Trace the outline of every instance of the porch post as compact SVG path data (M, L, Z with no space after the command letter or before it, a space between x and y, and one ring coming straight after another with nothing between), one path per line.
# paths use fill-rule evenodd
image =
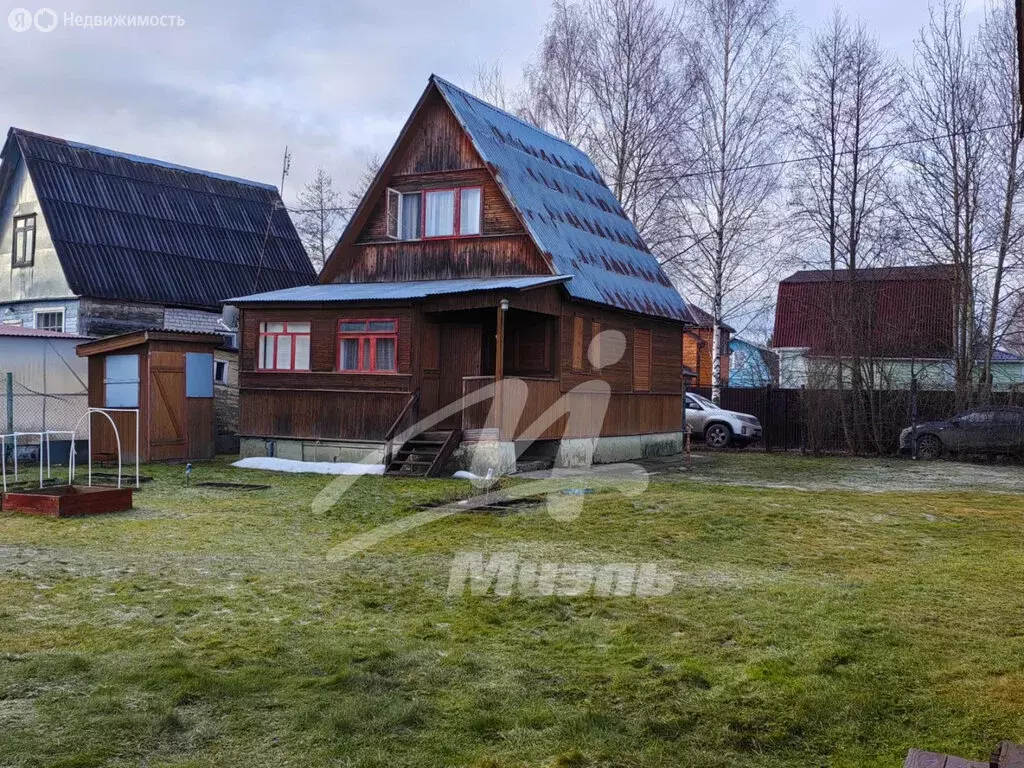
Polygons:
M498 440L502 438L503 416L502 382L504 375L505 315L509 306L508 299L502 299L499 303L496 322L495 381L495 409L497 417Z

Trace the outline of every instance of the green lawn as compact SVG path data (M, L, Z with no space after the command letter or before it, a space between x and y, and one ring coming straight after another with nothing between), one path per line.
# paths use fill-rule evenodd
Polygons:
M662 471L640 497L596 492L574 522L558 522L542 507L513 514L461 513L396 536L349 561L327 562L326 552L356 534L472 492L465 481L362 479L329 512L313 512L310 501L329 479L239 471L222 464L198 465L193 479L271 482L273 490L241 493L184 488L181 467L153 467L132 513L61 521L0 514L0 766L669 766L899 766L910 745L982 759L999 739L1024 739L1024 496L1006 492L877 492L722 485L713 479L734 476L796 484L837 476L850 466L837 460L739 455L696 464L700 483L677 471ZM446 594L452 557L462 551L517 553L534 561L573 563L657 562L675 574L675 589L664 597L507 597Z

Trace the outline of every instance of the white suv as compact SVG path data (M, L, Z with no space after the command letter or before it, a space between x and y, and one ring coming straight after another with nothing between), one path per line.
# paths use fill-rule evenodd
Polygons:
M742 447L760 441L762 434L762 427L758 419L751 415L725 410L707 399L692 393L686 393L686 423L693 433L703 437L708 447L714 450L721 450L734 445Z

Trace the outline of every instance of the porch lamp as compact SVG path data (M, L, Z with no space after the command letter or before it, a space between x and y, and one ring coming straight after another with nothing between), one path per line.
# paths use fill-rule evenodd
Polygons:
M510 305L508 299L500 299L499 305L500 309L504 312L508 311Z

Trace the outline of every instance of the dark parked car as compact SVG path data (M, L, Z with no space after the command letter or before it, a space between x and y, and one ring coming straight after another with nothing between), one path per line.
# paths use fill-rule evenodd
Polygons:
M996 454L1024 453L1024 407L992 407L975 409L944 421L935 421L919 424L915 430L909 427L903 430L900 437L900 452L912 456L916 434L917 457L928 460L937 459L946 454L968 454L973 453Z

